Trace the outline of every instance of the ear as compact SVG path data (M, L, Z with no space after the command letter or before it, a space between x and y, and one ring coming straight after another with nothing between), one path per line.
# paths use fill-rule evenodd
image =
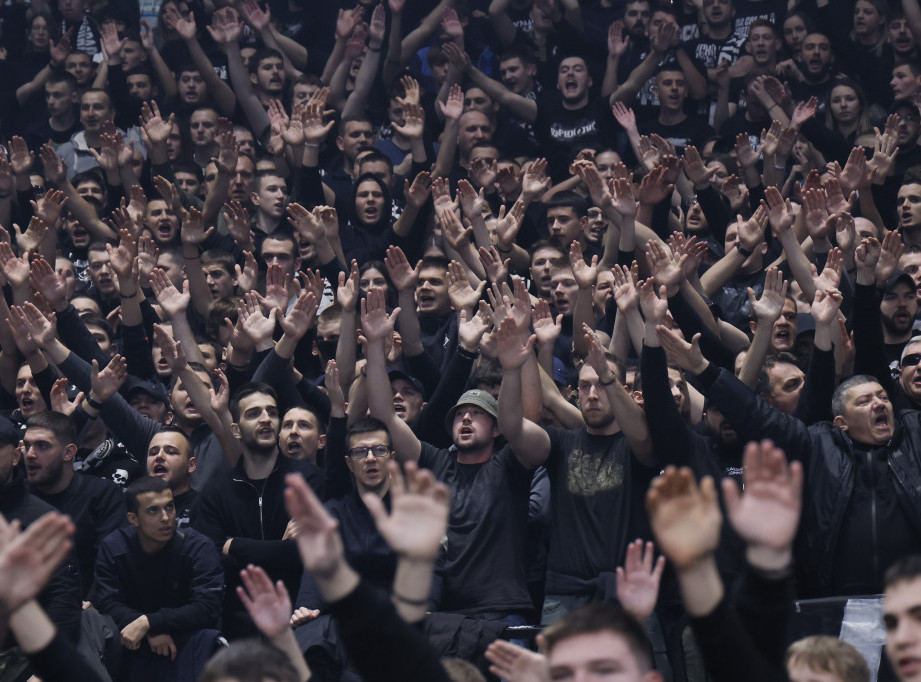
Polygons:
M241 435L239 425L236 423L232 423L230 429L231 427L231 432L234 437L239 440L241 439Z
M536 64L530 64L526 66L525 71L528 75L532 77L536 76L537 72L537 68Z
M842 415L837 415L833 420L834 425L843 431L848 432L848 427L847 423L845 419Z
M65 462L71 462L74 460L78 447L74 444L69 444L65 449L63 458Z
M651 91L657 98L658 96L658 88L656 84L653 84L651 87Z
M194 455L188 459L188 473L194 473L197 468L197 459Z
M342 136L337 136L336 139L336 144L337 148L341 151L345 150L344 149L343 139Z
M749 322L749 327L751 332L755 334L757 327L757 320L753 320Z
M317 447L318 445L318 450L323 449L325 448L327 440L327 438L326 434L323 434L319 435L318 440Z
M258 194L255 192L251 192L251 203L255 206L259 206L259 201Z
M644 397L642 391L633 391L631 395L635 403L640 406L644 406Z
M139 527L139 520L137 514L131 512L127 512L127 519L130 525L134 526L135 528Z
M250 77L251 84L254 86L258 85L258 81L257 76L255 73L251 73L249 77Z

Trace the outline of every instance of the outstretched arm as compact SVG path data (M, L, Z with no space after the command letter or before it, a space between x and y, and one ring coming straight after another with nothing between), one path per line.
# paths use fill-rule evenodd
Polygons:
M421 443L407 423L400 419L396 414L393 406L392 391L386 368L385 340L392 337L395 320L399 314L399 308L394 311L389 316L386 312L383 291L373 289L361 303L362 312L361 317L362 333L367 342L367 391L371 415L385 423L391 436L396 457L402 462L418 460L421 454Z

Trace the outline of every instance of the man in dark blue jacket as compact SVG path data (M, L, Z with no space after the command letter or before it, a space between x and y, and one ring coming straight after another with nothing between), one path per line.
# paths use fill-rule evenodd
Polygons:
M176 510L171 490L161 477L144 477L131 484L126 491L128 527L117 530L105 538L99 550L92 596L97 609L113 618L120 629L122 646L133 652L126 657L127 679L133 682L164 679L195 680L215 645L224 580L219 555L209 539L190 529L179 531L176 527Z

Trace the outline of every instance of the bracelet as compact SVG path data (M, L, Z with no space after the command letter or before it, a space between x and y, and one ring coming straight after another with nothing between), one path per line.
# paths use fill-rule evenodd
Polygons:
M737 245L736 249L737 249L738 253L742 255L746 259L752 255L753 250L744 249L741 245Z
M131 299L138 295L138 290L136 287L135 291L130 294L126 294L122 293L120 294L122 298L129 299Z
M96 410L100 410L103 408L103 404L94 399L90 394L86 399L87 403Z
M786 162L782 165L778 164L776 157L776 153L774 156L774 166L776 170L786 170Z
M617 379L616 375L612 375L611 381L607 382L602 381L599 376L599 381L600 385L605 386L609 386L613 384L614 384Z
M463 359L471 361L476 359L479 355L477 351L468 351L458 344L457 349L457 355Z
M429 603L429 599L410 599L403 596L394 591L392 594L395 599L408 605L420 607L426 607Z
M320 143L304 143L303 147L307 148L318 149L320 145L318 144Z

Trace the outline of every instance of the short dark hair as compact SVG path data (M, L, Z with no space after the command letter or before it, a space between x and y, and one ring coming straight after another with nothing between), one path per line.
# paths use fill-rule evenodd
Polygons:
M284 56L278 50L268 47L263 46L256 51L249 61L249 71L251 74L256 73L260 62L266 59L275 58L282 60L284 63Z
M199 182L203 182L203 171L201 167L196 164L188 162L178 162L172 164L174 173L186 173L194 175Z
M51 73L45 82L46 85L56 85L62 83L68 84L75 92L78 88L78 85L73 75L66 71L52 71Z
M501 385L503 377L503 370L497 359L483 356L477 366L472 373L469 382L470 388L478 388L478 385L483 384L494 387Z
M589 205L585 198L571 190L556 193L546 204L546 209L566 207L572 208L575 212L577 216L582 217L588 213Z
M392 440L386 424L380 420L376 418L368 416L359 419L348 428L346 436L346 443L348 447L351 437L358 435L372 432L381 431L387 434L387 445L392 448Z
M188 449L187 457L190 458L195 456L194 451L194 446L188 434L180 427L174 424L164 424L152 437L162 433L174 433L180 435L187 445Z
M114 340L114 332L110 323L102 316L93 312L86 312L80 316L85 326L89 327L91 325L100 329L106 334L110 343Z
M753 29L761 27L768 28L773 32L775 38L780 35L776 24L768 19L761 17L759 17L752 22L749 26L749 36Z
M537 60L532 50L522 45L513 45L498 55L498 61L501 65L502 62L517 58L526 66L532 64L536 64ZM649 0L634 0L637 1L649 2Z
M653 650L649 639L641 624L625 611L619 603L592 603L568 614L561 620L547 628L543 634L548 655L552 652L553 648L563 640L579 635L609 631L624 638L636 660L641 672L647 672L653 668Z
M277 402L277 395L274 389L269 384L261 382L248 382L239 387L230 400L229 409L234 422L238 422L240 414L239 409L239 404L242 399L254 394L265 394L270 396Z
M77 439L76 427L71 417L62 413L50 410L46 410L29 418L26 423L26 428L43 428L52 432L55 437L61 444L66 445L75 444Z
M792 353L782 351L774 354L765 359L758 377L755 392L761 396L768 396L771 394L769 370L780 364L787 364L799 367L796 358Z
M884 575L884 590L899 582L921 578L921 554L913 554L904 557L898 560L887 569Z
M842 381L833 394L831 403L832 415L835 417L842 415L845 405L846 398L849 391L854 387L868 383L879 383L879 381L875 376L865 375L854 375Z
M262 682L268 679L274 682L299 682L300 678L296 669L281 650L255 639L246 639L236 641L226 648L222 649L209 659L199 678L199 682L218 682L225 679L231 678L241 682Z
M448 266L448 262L447 258L439 256L426 256L421 261L420 269L431 268L438 268L447 270Z
M394 163L390 157L376 149L372 148L363 152L358 164L359 166L359 171L362 164L370 162L385 162L392 172Z
M134 481L125 489L124 493L127 510L130 513L137 514L139 510L138 496L143 494L150 493L161 493L170 489L168 484L164 479L154 476L144 476Z

